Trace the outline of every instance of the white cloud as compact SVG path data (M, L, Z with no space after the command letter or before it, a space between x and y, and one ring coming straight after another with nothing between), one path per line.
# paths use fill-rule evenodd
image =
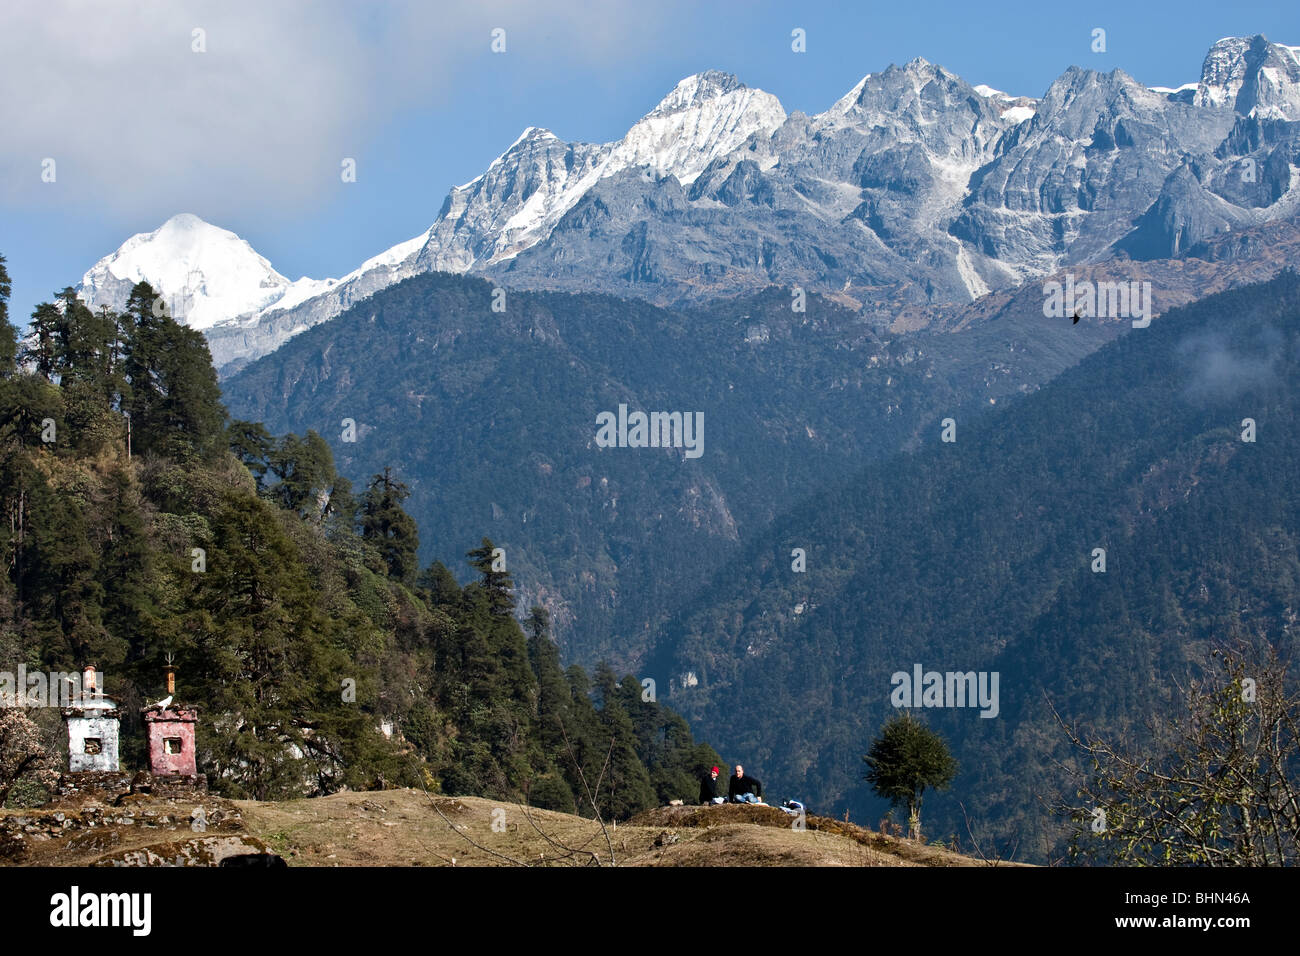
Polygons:
M367 142L400 110L436 104L456 92L466 64L486 53L491 26L504 26L513 48L528 56L527 38L545 33L565 43L563 54L547 49L546 56L597 63L615 62L623 44L646 37L645 10L628 1L591 7L580 2L547 5L521 0L443 6L426 2L359 3L342 0L226 0L222 2L47 0L37 4L3 4L0 17L0 204L92 204L100 213L134 212L159 219L199 205L232 213L271 203L281 207L314 201L338 185L342 158L364 156ZM57 183L41 182L43 158L56 161ZM192 52L192 30L205 30L206 53Z

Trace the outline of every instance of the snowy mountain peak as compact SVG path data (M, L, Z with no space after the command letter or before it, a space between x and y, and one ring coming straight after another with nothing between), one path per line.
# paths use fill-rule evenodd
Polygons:
M515 159L521 154L530 150L539 144L547 146L550 142L561 143L558 137L548 129L530 126L525 129L510 146L490 163L487 171L464 184L453 187L453 191L458 192L470 190L473 186L498 167Z
M1218 40L1209 50L1203 63L1201 79L1195 101L1197 106L1232 106L1249 69L1246 58L1252 44L1250 39L1238 37L1228 37Z
M93 306L123 307L132 285L147 280L168 302L175 317L196 328L206 328L232 317L259 311L281 297L293 283L273 269L270 263L235 233L209 223L194 214L182 213L169 219L153 232L133 235L117 251L96 263L83 277L80 295Z
M247 243L233 232L207 222L193 213L179 213L166 220L159 228L151 233L137 234L125 244L133 248L150 244L169 247L178 251L186 251L199 254L208 247L229 244L240 246L249 254L260 259Z
M165 301L172 316L190 327L207 330L220 325L248 323L276 309L288 309L333 289L338 280L302 278L291 282L234 232L211 224L193 214L184 213L173 216L152 232L133 235L117 251L99 261L84 276L78 293L93 309L103 305L122 310L134 284L147 280ZM367 263L367 267L389 266L384 253ZM395 248L409 253L412 241Z
M521 145L534 142L559 139L556 135L548 129L530 126L526 128L511 146L506 151L503 155L507 155Z
M1261 34L1250 38L1230 37L1218 40L1206 55L1194 102L1198 106L1233 109L1239 114L1263 119L1300 120L1300 49L1270 42Z
M191 213L179 213L167 220L157 232L186 232L195 233L207 231L213 234L221 234L230 236L234 234L213 225Z
M867 83L871 80L872 74L868 73L850 90L832 105L827 113L840 114L848 112L858 101Z
M786 112L776 97L763 91L747 87L733 76L719 71L709 71L684 78L653 110L634 125L622 140L614 144L602 177L632 166L650 166L660 177L672 175L684 184L692 183L710 162L733 151L755 133L769 136L786 121Z
M710 70L683 78L676 86L655 108L650 115L670 112L700 106L727 94L746 89L745 85L734 75L716 70Z
M619 141L603 144L567 143L545 129L530 126L480 177L454 189L414 261L419 269L459 272L513 258L546 238L561 218L600 182L632 168L659 179L675 176L682 184L691 184L714 159L732 153L753 134L768 136L786 121L786 113L774 95L746 87L735 76L717 71L707 71L684 78Z

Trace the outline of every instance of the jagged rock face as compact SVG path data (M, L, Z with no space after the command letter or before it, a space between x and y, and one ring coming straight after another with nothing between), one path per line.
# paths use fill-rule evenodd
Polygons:
M668 182L601 181L541 242L509 263L474 266L508 284L565 289L597 288L669 302L705 298L773 283L809 287L886 320L905 307L957 305L1075 263L1104 261L1119 253L1147 259L1175 256L1217 233L1294 216L1297 210L1293 179L1300 125L1281 118L1300 89L1300 65L1293 50L1258 38L1215 45L1195 97L1146 89L1122 71L1067 70L1037 103L976 87L920 59L867 78L829 110L811 119L796 114L769 137L754 136L742 149L713 163L684 193Z
M1009 105L980 93L943 69L920 60L868 77L827 112L811 119L796 113L770 135L755 134L740 148L711 162L692 183L625 173L599 181L557 225L546 240L508 262L479 269L509 284L570 289L596 288L668 301L695 300L776 284L797 285L833 294L856 309L868 302L886 312L884 291L905 301L969 301L989 289L964 250L945 230L959 210L971 174L995 155L996 145L1016 123L1002 115Z
M583 180L594 175L609 155L608 147L564 142L547 130L531 128L479 178L450 192L426 243L415 258L418 271L466 272L481 260L490 261L524 247L547 222L556 219L564 196L574 193Z
M1226 38L1217 42L1208 53L1202 68L1202 77L1194 98L1196 106L1218 108L1227 107L1242 115L1262 119L1300 121L1300 47L1291 47L1268 42L1262 35L1251 38Z
M1016 131L995 161L979 171L969 202L951 229L954 235L1012 269L1017 278L1048 272L1069 262L1091 261L1108 256L1108 247L1129 232L1135 219L1157 201L1170 176L1189 153L1208 156L1230 131L1234 117L1229 111L1197 109L1141 86L1120 70L1104 74L1072 67L1049 88L1033 118Z
M1190 104L1204 113L1222 113L1232 125L1210 150L1188 149L1168 175L1157 198L1135 222L1135 229L1113 246L1143 259L1182 255L1191 246L1224 231L1295 217L1300 209L1300 48L1268 42L1262 35L1251 38L1226 38L1215 43L1204 61L1201 78Z
M1156 201L1137 222L1135 230L1118 244L1135 259L1154 259L1178 256L1198 241L1216 234L1252 224L1249 215L1222 201L1202 184L1196 163L1187 160L1169 175Z
M922 59L870 75L819 116L787 115L776 98L717 71L688 77L617 143L566 143L547 130L530 128L476 180L452 190L430 230L313 291L303 284L209 332L215 360L228 371L388 285L430 270L480 274L516 288L611 292L667 304L691 303L779 284L819 291L886 324L908 309L943 310L1068 266L1103 261L1120 254L1142 259L1175 256L1218 233L1294 217L1300 212L1300 50L1257 37L1221 39L1205 58L1199 83L1176 90L1146 89L1125 73L1069 68L1038 101L975 86Z

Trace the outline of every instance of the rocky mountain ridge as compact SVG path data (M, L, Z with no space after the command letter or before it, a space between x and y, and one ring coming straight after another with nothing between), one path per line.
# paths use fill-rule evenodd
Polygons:
M452 189L429 231L371 259L342 280L286 280L261 259L236 280L190 263L183 279L141 255L141 236L88 272L81 290L94 303L118 304L131 280L147 277L171 299L198 300L191 319L206 328L217 365L228 372L405 277L433 271L479 274L507 288L602 292L673 305L752 292L773 284L816 290L884 325L908 309L936 315L1074 264L1175 257L1218 234L1294 218L1300 210L1300 49L1257 37L1220 39L1204 59L1200 81L1174 90L1144 87L1124 72L1068 68L1039 99L1016 97L963 79L921 58L869 75L820 115L787 114L776 98L715 70L688 77L614 144L567 143L548 130L530 127L478 178Z

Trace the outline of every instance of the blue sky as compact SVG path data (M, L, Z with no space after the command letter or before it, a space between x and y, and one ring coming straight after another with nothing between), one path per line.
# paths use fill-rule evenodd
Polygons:
M1013 93L1038 97L1067 66L1125 70L1147 85L1175 86L1196 80L1207 48L1220 36L1264 34L1275 41L1300 45L1300 3L1096 2L1045 7L1041 2L741 3L551 3L544 0L483 0L467 4L282 0L225 2L52 0L0 12L0 248L15 284L11 311L16 321L134 233L152 230L174 213L191 212L238 233L289 278L339 276L369 257L428 228L451 186L474 178L529 125L547 127L566 140L616 140L687 74L719 68L777 96L788 111L820 112L868 73L921 56L966 78ZM338 172L344 156L357 160L357 183L342 183ZM806 30L807 53L791 52L791 30ZM506 30L506 53L489 50L494 27ZM40 181L45 157L57 160L57 182ZM1092 29L1106 30L1106 53L1091 52Z

